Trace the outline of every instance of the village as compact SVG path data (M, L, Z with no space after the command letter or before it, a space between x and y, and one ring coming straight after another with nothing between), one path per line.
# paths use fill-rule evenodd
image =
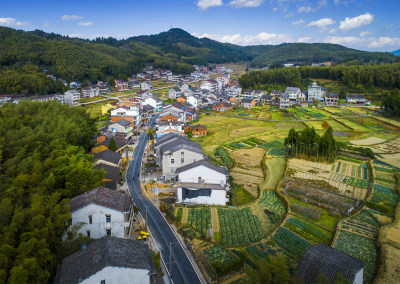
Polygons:
M79 251L64 260L57 276L62 281L71 277L71 272L79 266L83 277L92 277L82 270L83 263L92 261L90 255L102 250L110 251L119 248L125 251L140 250L146 255L146 261L133 260L134 266L124 264L123 258L140 259L137 254L124 254L116 265L121 268L144 269L145 274L130 273L123 277L140 277L145 283L150 279L168 283L173 279L165 259L168 255L148 220L147 209L150 203L159 215L151 217L160 222L164 218L169 230L174 233L182 251L187 257L200 282L214 283L224 279L230 283L244 283L246 276L243 270L237 271L243 257L248 265L255 267L257 261L271 255L284 255L289 269L296 270L302 278L316 280L311 273L310 263L316 256L321 263L319 273L330 274L341 271L354 283L369 283L375 272L377 250L372 242L378 235L378 228L392 222L379 205L373 206L390 198L399 199L391 188L396 184L393 175L399 168L380 159L373 160L353 151L342 151L334 162L323 163L301 159L289 159L284 140L290 127L298 129L313 127L321 134L333 126L335 137L340 141L352 140L354 147L370 146L382 159L398 139L395 133L400 127L394 122L377 116L375 107L362 94L347 94L342 98L336 93L331 93L315 81L305 90L290 85L284 90L242 90L236 77L230 78L234 70L217 65L209 71L205 66L194 65L195 71L189 76L175 75L171 72L150 68L125 80L115 79L113 88L102 82L84 87L77 80L68 84L71 89L62 94L32 97L7 95L0 95L1 103L11 102L17 104L22 100L41 101L56 101L75 107L84 107L97 120L98 132L92 151L95 168L104 170L103 186L95 188L72 199L70 203L72 216L71 225L79 233L97 241L87 247L94 252L83 253ZM145 215L138 204L145 198L149 201ZM133 198L132 191L140 191L143 197ZM329 264L341 258L335 269ZM134 169L130 179L132 163L141 169ZM349 242L355 242L356 249L349 247ZM356 226L353 220L363 222Z

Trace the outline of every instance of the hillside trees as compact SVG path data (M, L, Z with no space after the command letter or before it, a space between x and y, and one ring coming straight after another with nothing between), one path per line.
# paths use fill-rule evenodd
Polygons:
M381 107L383 111L382 114L385 116L395 118L397 119L400 118L400 93L399 89L395 89L390 92L390 93L385 95L383 100L382 103Z
M68 222L71 216L67 200L96 186L101 185L104 172L93 169L92 161L93 156L86 154L92 143L91 140L96 130L94 122L83 109L64 106L57 102L47 102L47 103L24 101L17 104L4 104L0 110L0 283L45 283L50 281L58 261L61 250L61 238L68 226Z
M396 63L394 64L372 65L358 65L354 66L340 65L328 67L318 67L304 66L297 68L281 68L259 71L253 71L242 75L239 79L240 85L245 89L267 89L267 86L273 84L280 85L306 87L309 78L320 79L324 79L340 81L347 87L365 86L369 88L373 87L386 88L400 88L400 64Z

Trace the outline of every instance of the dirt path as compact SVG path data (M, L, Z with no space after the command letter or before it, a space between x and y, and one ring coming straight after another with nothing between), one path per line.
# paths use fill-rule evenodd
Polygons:
M252 214L256 216L260 222L262 229L262 230L264 233L265 234L269 234L271 229L271 227L268 221L267 220L266 215L263 210L264 210L264 207L256 203L251 206L250 207Z
M182 224L186 224L187 223L188 215L188 208L184 207L183 209L181 222Z
M211 221L214 234L216 232L220 232L220 226L218 212L218 208L214 207L211 207Z

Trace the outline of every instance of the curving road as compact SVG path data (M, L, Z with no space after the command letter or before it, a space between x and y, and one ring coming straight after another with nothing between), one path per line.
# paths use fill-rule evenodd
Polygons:
M129 190L133 200L144 218L147 213L147 225L153 238L161 252L161 256L174 283L202 283L195 269L174 233L162 214L148 198L142 194L140 183L140 173L143 154L149 137L145 131L139 138L133 154L133 159L129 165L126 177ZM153 126L157 117L155 114L149 121L148 125ZM172 252L170 257L170 243ZM169 260L171 256L172 261Z

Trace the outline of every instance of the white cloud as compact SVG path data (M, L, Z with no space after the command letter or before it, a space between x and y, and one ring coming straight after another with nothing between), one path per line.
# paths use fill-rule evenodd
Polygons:
M239 34L229 35L211 34L205 33L201 34L193 33L193 35L200 38L205 37L222 42L225 42L244 46L251 45L277 44L287 42L291 42L292 40L289 35L283 34L267 33L263 32L256 35L243 35Z
M370 34L370 32L366 31L362 32L361 32L359 36L362 37L364 37Z
M222 0L198 0L197 3L197 7L198 5L199 9L204 11L211 7L222 6L223 4Z
M0 26L15 27L28 25L30 24L29 22L25 22L17 21L16 19L12 18L0 18Z
M64 15L60 18L63 20L76 20L83 19L83 17L82 16L74 15Z
M331 34L337 32L338 29L334 28L333 28L331 29L330 29L328 33Z
M316 10L309 6L299 6L297 10L300 13L308 13L316 11Z
M312 41L311 37L302 37L301 39L300 37L297 41L297 42L304 43L310 43Z
M89 26L93 25L93 22L87 21L89 22L80 22L76 24L79 26Z
M289 13L285 15L284 18L290 18L294 16L294 13Z
M229 4L230 6L239 7L257 7L261 5L264 1L265 0L232 0Z
M292 22L292 25L296 26L297 25L302 25L306 23L307 22L302 19L300 19L300 20Z
M48 27L52 25L49 23L45 23L41 25L44 27Z
M323 42L339 44L343 45L357 48L366 49L376 50L376 48L380 48L385 47L386 50L392 50L400 45L400 38L382 37L374 38L376 37L368 37L370 38L362 37L349 36L347 37L339 37L327 36Z
M367 13L364 14L356 17L350 18L346 17L344 21L340 21L339 29L345 31L358 28L369 24L373 22L374 18L374 15L371 14L367 12Z
M319 9L323 8L327 6L327 0L322 0L319 2L318 9Z
M308 27L316 27L320 29L320 30L324 30L327 29L328 26L333 24L336 22L331 18L322 18L322 19L315 21L310 22L307 26Z
M341 4L340 3L340 1L338 0L334 0L334 4L337 5Z

